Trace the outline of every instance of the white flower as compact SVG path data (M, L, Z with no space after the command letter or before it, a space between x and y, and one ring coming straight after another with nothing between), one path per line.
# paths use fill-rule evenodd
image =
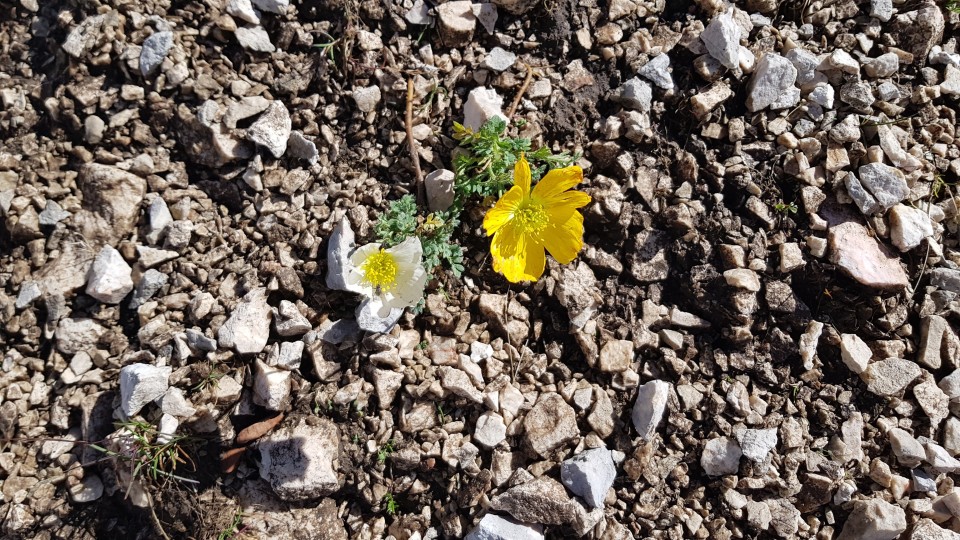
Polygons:
M370 298L373 311L380 317L387 317L392 309L400 309L416 305L423 297L423 292L428 276L422 264L422 245L418 237L410 237L392 248L383 249L379 243L371 243L358 248L350 255L345 277L345 283L350 290L361 294Z

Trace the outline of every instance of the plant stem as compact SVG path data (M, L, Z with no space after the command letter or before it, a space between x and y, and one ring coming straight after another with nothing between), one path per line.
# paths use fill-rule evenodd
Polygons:
M417 144L413 136L412 128L413 126L413 113L414 81L412 76L407 79L406 111L405 122L406 136L415 174L415 191L417 194L418 203L425 204L425 190L422 170L420 164Z
M507 118L511 119L515 113L523 96L532 80L533 76L533 68L530 66L525 64L527 69L527 73L525 78L507 113Z

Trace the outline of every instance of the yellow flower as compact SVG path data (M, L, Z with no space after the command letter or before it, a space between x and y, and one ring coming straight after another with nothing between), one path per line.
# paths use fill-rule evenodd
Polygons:
M542 275L545 267L545 248L560 264L567 264L576 257L583 245L583 216L577 209L587 205L592 199L581 191L568 191L582 181L583 173L579 165L549 171L531 191L531 175L528 161L521 155L514 168L514 185L485 216L483 225L488 236L493 236L491 247L494 268L512 282L535 281Z

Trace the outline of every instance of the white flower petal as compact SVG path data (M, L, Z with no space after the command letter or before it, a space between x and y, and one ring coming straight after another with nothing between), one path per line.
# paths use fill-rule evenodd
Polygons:
M354 266L359 267L363 265L363 264L369 256L379 251L381 244L377 243L371 243L357 248L350 256L350 261Z
M385 250L393 256L397 262L399 268L410 267L421 264L422 256L422 246L418 237L413 236L406 239L398 245Z
M429 276L421 266L417 266L408 281L398 284L398 287L386 295L385 302L395 307L401 307L414 306L423 298L425 285Z

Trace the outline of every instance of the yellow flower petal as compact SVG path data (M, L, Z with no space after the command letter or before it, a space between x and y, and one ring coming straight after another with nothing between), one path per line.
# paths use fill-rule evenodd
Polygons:
M533 190L533 196L537 197L544 200L550 199L575 186L583 180L583 175L582 168L578 166L571 166L563 168L550 170L538 183Z
M544 232L544 246L557 261L562 264L568 264L577 256L583 245L583 215L575 211L564 224L551 224Z
M508 225L495 234L491 246L494 270L503 274L510 282L535 281L542 276L545 266L545 256L543 246L529 238L515 227Z
M563 206L575 209L585 206L591 202L593 198L581 191L568 191L552 197L543 201L546 206Z
M514 184L522 190L522 194L526 196L530 193L531 177L531 172L530 167L525 157L522 153L515 165L514 172Z
M493 234L507 223L512 218L515 211L523 198L522 188L514 186L496 203L494 207L487 211L483 222L483 226L488 237Z

